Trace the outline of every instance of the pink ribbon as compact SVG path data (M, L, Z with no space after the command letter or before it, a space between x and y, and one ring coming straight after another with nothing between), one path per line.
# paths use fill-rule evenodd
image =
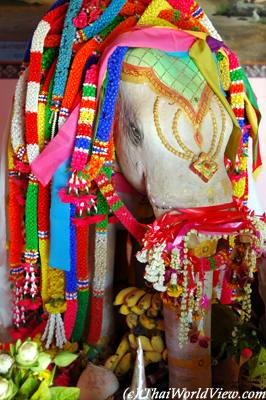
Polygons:
M50 142L42 152L33 162L31 165L32 171L33 173L43 186L45 186L49 183L59 166L71 156L73 150L76 133L77 126L79 115L79 111L80 105L77 105L65 123L60 129L57 135Z

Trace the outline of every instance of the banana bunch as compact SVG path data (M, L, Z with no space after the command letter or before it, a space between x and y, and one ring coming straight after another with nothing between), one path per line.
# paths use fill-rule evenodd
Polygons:
M161 299L159 293L155 293L147 292L145 290L134 287L129 287L120 291L115 298L114 305L120 306L119 313L125 316L127 325L129 329L134 331L136 328L141 327L147 330L164 330L164 325L162 316L161 312L162 308L162 304Z
M115 372L117 376L119 376L123 375L129 371L133 366L133 362L132 353L130 350L130 346L127 335L125 335L122 339L116 350L115 354L110 356L106 361L105 363L105 367Z
M138 338L140 338L144 354L144 358L145 366L151 363L157 363L163 360L167 362L167 351L163 337L164 323L162 316L162 303L159 293L153 293L134 287L129 287L120 291L115 298L114 305L119 306L119 313L125 316L126 322L130 332L124 335L114 355L112 355L105 361L105 366L113 371L118 377L124 375L133 369L136 356L136 352L138 347Z
M144 358L145 366L151 363L156 363L162 361L162 360L167 361L167 351L165 343L163 337L160 335L154 335L150 338L146 336L142 335L138 336L138 337L133 334L135 333L129 333L128 339L130 346L133 350L137 350L138 342L138 338L140 339L144 354Z
M112 370L118 377L124 375L133 369L136 356L136 352L138 345L138 337L133 334L135 333L129 333L124 336L121 341L116 350L115 354L110 356L105 363L105 367ZM141 334L139 337L141 342L144 354L144 358L145 366L151 363L157 363L163 360L167 362L167 350L163 338L159 335L155 335L150 338Z

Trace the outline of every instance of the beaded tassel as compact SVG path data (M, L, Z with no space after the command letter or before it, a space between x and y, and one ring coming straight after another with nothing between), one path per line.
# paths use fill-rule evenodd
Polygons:
M56 338L56 346L61 349L62 349L65 343L66 343L66 339L64 329L64 324L60 313L58 314L49 314L49 315L46 327L44 333L42 337L42 341L46 341L46 346L45 344L46 349L49 349L53 341L54 337Z

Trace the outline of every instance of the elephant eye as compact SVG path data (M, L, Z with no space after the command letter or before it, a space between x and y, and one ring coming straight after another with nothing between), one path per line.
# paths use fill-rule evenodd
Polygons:
M129 137L132 143L136 146L138 146L142 144L144 137L143 133L130 121L129 120L128 127L129 128L128 131Z

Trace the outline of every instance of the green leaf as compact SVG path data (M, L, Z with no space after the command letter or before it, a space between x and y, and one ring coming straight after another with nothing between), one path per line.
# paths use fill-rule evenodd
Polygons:
M48 386L46 382L44 380L40 385L38 389L33 395L30 399L31 400L52 400L52 396Z
M24 371L23 371L20 369L15 368L14 371L13 375L14 377L14 382L18 388L19 387L20 387L24 379Z
M50 387L51 396L52 394L51 400L79 400L80 394L80 390L79 388L69 387L52 387L51 389Z
M37 366L31 367L30 369L35 372L40 372L45 370L51 362L51 357L48 353L42 352L41 354L40 352L37 362L38 362Z
M39 384L38 380L34 377L31 374L22 385L19 390L18 395L22 398L26 398L26 399L30 398L37 389Z
M74 361L78 358L78 355L68 352L64 351L56 355L56 356L53 361L58 367L66 367L68 366Z
M16 352L17 352L22 343L21 339L18 339L16 343L15 348Z
M10 344L10 350L9 351L11 356L14 356L15 354L15 348L14 344Z

